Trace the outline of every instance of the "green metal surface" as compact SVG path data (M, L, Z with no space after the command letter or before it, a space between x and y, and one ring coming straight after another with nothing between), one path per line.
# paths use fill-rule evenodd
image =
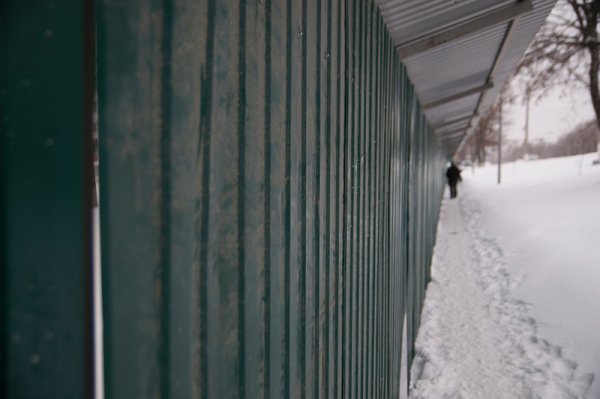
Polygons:
M398 397L401 355L402 332L404 314L409 318L408 340L413 345L429 269L443 184L443 158L375 5L370 0L234 1L203 0L105 1L98 1L98 80L101 159L101 193L107 398L184 397L221 398L339 398Z
M410 363L414 356L414 346L427 284L431 280L430 267L436 235L436 230L439 213L439 209L444 188L444 184L430 184L437 180L445 168L445 158L433 132L428 126L425 117L413 99L413 106L406 111L409 118L407 122L412 124L410 136L411 148L409 165L410 169L409 175L408 206L408 265L407 285L408 303L406 308L407 314L407 326L408 358Z
M89 9L83 1L29 1L0 1L0 307L0 398L76 398L91 397L92 388L90 298L90 260L89 245L91 193L91 112L93 59L84 50L92 48Z
M0 307L0 396L10 398L91 398L93 386L90 260L91 132L94 71L97 66L101 183L105 390L107 398L398 398L400 391L400 367L403 357L411 361L427 283L444 181L445 160L376 7L372 0L98 0L93 11L90 1L0 1ZM402 354L403 322L406 316L408 351Z

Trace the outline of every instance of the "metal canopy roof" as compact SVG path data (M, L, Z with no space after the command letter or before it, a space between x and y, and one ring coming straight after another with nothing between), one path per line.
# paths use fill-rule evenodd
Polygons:
M398 52L406 66L429 122L434 128L448 156L453 156L470 130L476 123L479 116L489 108L554 5L557 0L376 0Z

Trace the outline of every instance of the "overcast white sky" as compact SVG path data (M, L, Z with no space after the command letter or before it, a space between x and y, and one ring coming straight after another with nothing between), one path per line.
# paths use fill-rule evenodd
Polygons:
M543 100L536 102L532 99L530 107L530 143L538 139L542 139L547 142L554 142L561 136L567 133L576 125L594 118L589 92L581 88L572 88L561 94L561 89L556 89L549 93ZM524 140L525 110L525 105L519 102L506 108L505 111L511 123L503 129L506 139L519 140Z

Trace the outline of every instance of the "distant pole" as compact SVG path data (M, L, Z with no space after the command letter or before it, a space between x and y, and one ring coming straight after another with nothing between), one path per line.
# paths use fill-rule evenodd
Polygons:
M500 98L499 119L499 124L498 145L498 176L497 183L501 185L501 177L502 155L502 113L503 103L502 98Z
M525 152L525 157L524 157L526 161L528 160L529 146L528 140L529 136L529 125L530 103L530 91L529 86L526 91L526 109L525 130L525 138L524 142Z

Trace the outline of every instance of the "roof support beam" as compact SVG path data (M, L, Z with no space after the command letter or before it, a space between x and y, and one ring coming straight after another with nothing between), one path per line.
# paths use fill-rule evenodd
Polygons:
M513 29L518 18L516 17L508 23L507 29L503 38L499 49L494 60L492 67L488 76L488 81L493 81L495 73L497 69L501 59L507 51L508 45L513 33ZM475 115L478 115L479 110L485 93L483 92L480 96L478 102L475 109ZM461 148L464 143L462 140L457 150L457 151Z
M494 77L501 59L502 59L506 52L514 30L515 21L513 19L509 24L503 38L499 49L494 60L494 62L489 74L489 80L493 80Z
M453 159L456 150L457 148L460 144L461 143L457 141L455 142L442 144L442 147L447 150L450 150L451 148L455 151L453 152L451 152Z
M451 146L443 147L449 152L447 153L456 154L457 152L457 150L458 148L456 144L454 144ZM454 156L456 155L452 155L451 158L454 159Z
M502 8L472 20L451 26L447 28L402 44L397 46L397 52L401 59L408 57L473 33L505 22L511 20L524 13L531 11L533 7L531 0L518 0L511 6Z
M483 85L475 87L465 91L440 99L427 103L423 105L423 109L428 109L436 107L468 96L488 90L494 87L493 83L490 81Z
M462 131L449 136L442 136L439 140L443 143L447 143L452 142L458 140L462 140L463 137L465 133L466 132Z
M441 139L441 142L447 144L457 141L459 141L463 139L464 134L462 133L460 133L460 134L445 138Z
M461 122L463 122L469 120L474 117L477 116L477 113L471 113L471 114L445 121L442 121L432 126L436 129L442 128L448 126Z
M458 136L463 133L469 128L467 127L462 127L464 128L456 129L451 131L439 133L438 135L442 140Z
M442 147L443 147L448 150L448 149L453 148L455 151L460 145L461 141L456 140L456 141L444 143L442 143ZM454 154L456 153L451 153ZM452 156L454 156L453 154Z

